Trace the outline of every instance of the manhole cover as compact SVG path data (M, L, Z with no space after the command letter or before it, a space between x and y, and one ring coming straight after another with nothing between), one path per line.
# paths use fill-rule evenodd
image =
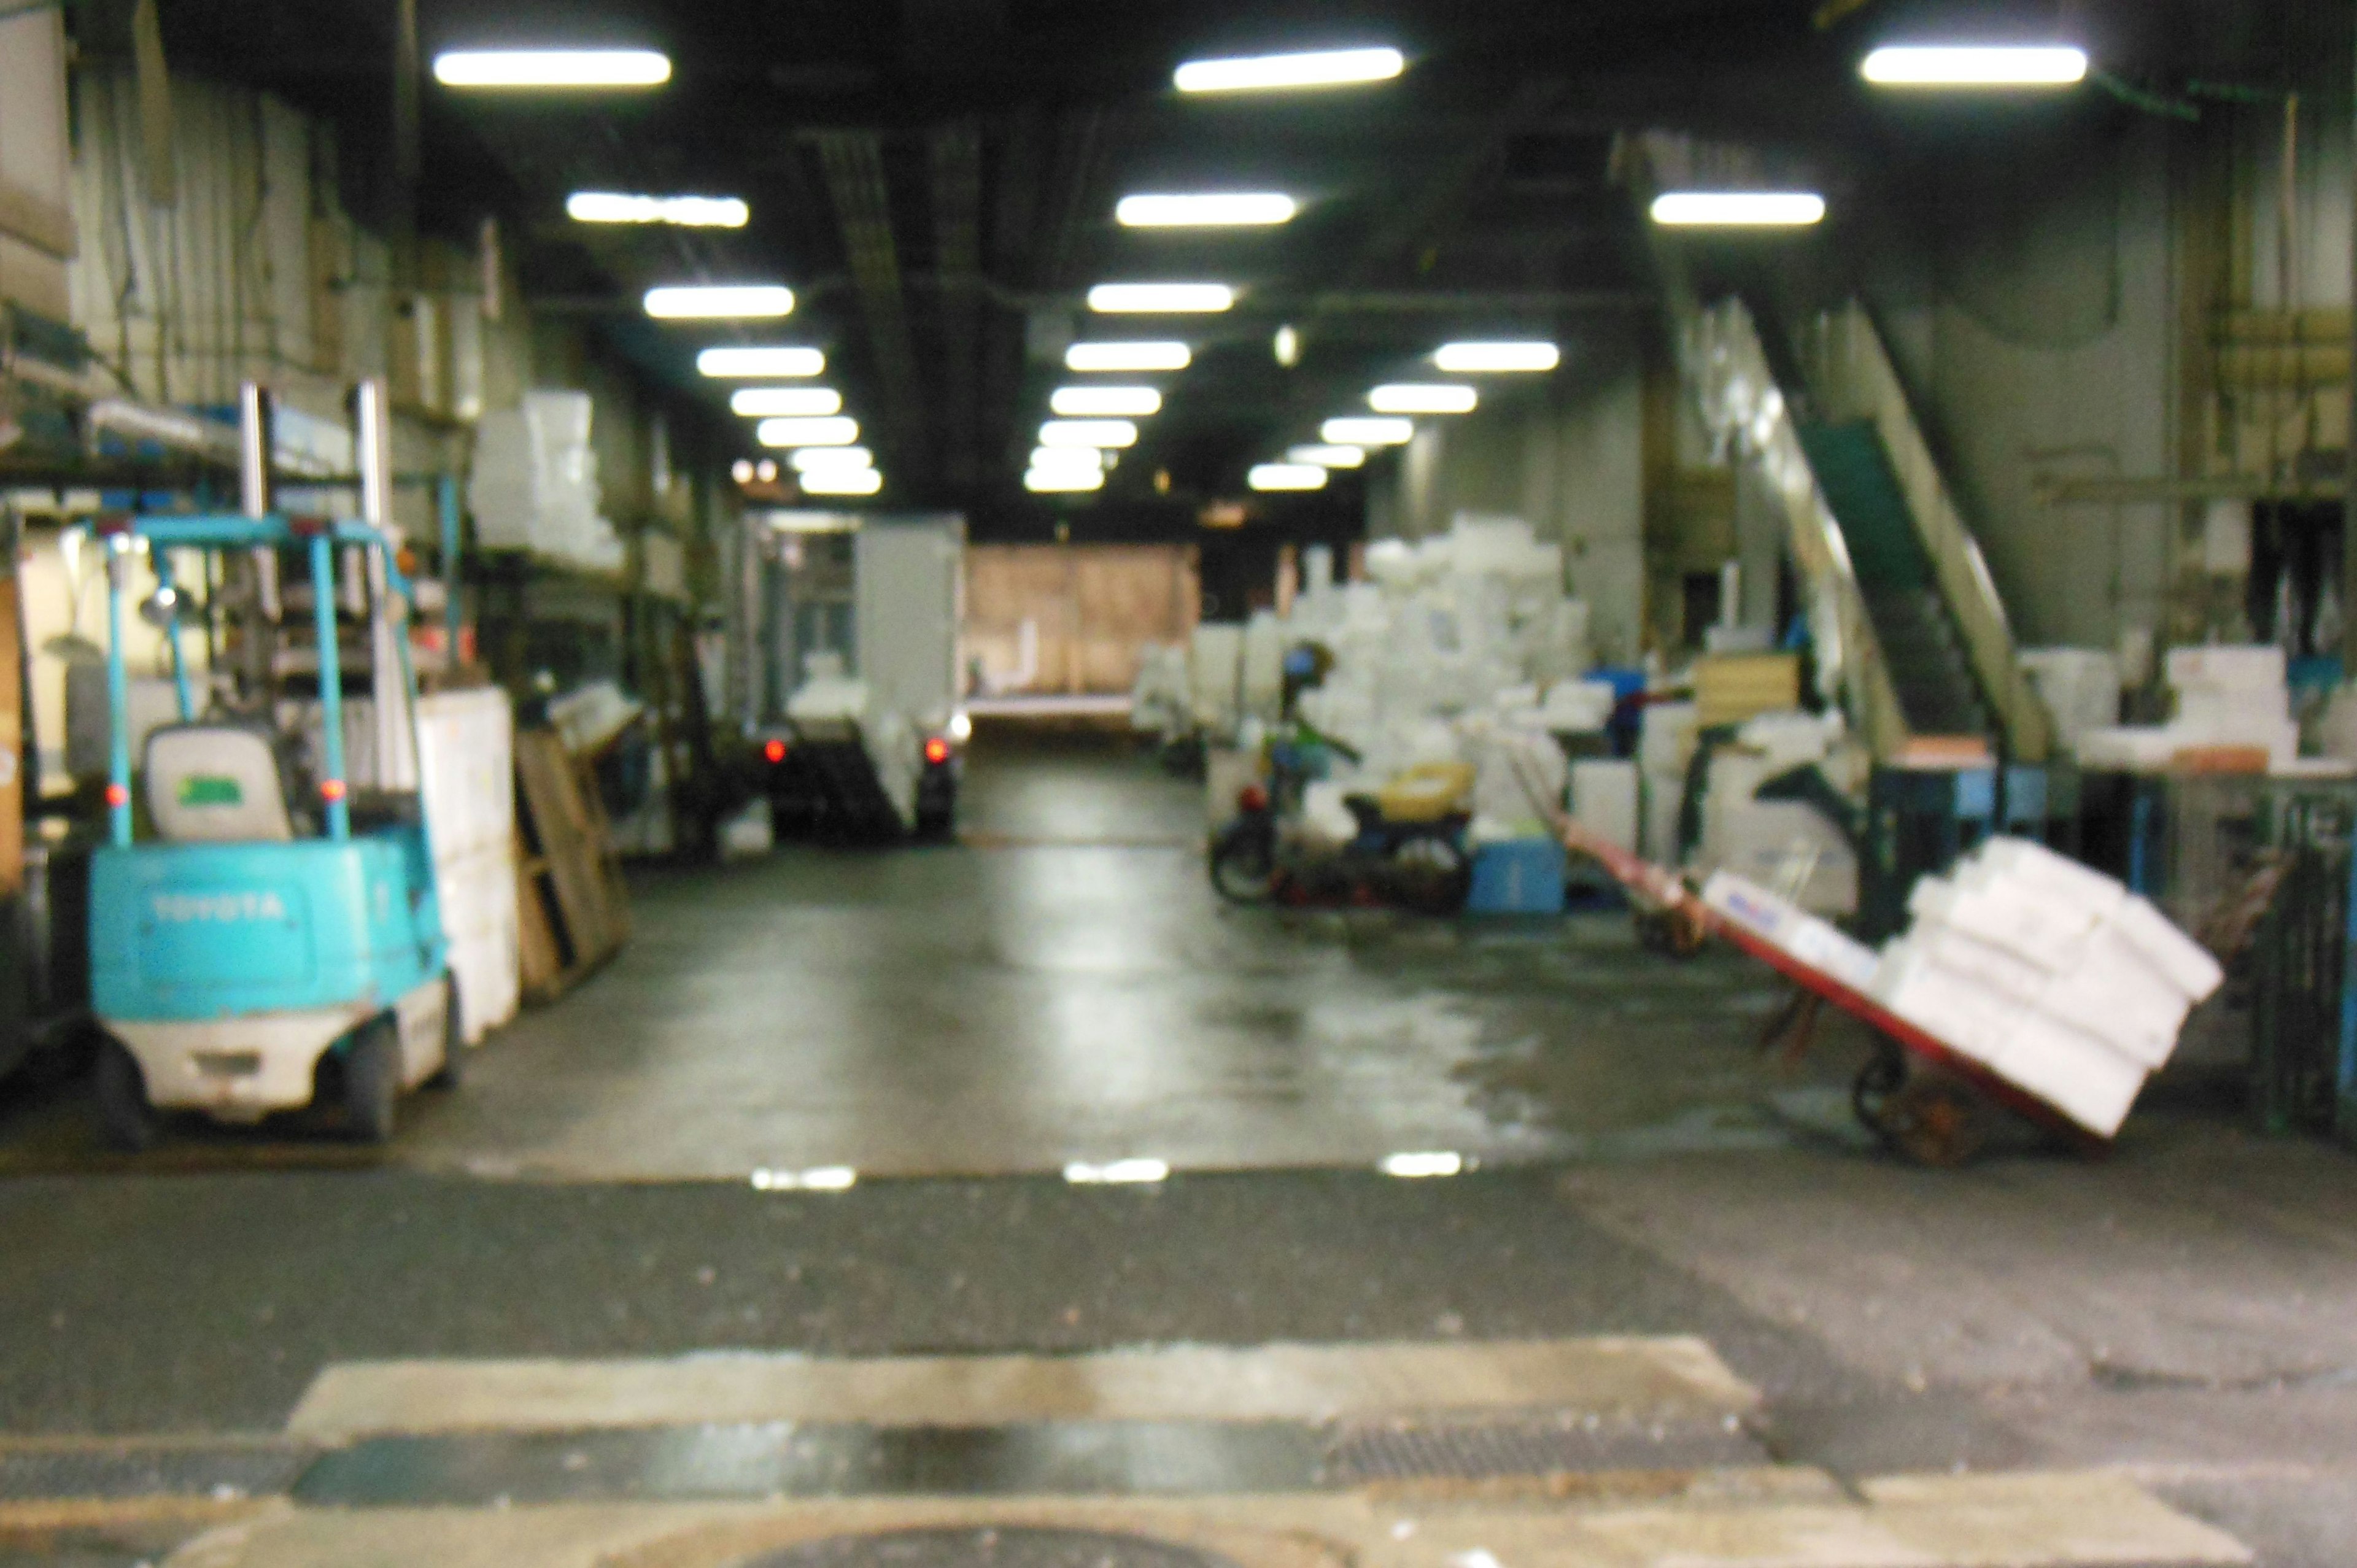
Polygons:
M1206 1552L1136 1536L1074 1530L1019 1527L1016 1528L920 1528L879 1533L833 1537L796 1545L742 1562L737 1568L1235 1568L1228 1560Z

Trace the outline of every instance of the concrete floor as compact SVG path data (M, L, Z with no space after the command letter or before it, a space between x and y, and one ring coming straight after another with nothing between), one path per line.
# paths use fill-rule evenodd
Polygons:
M191 1135L138 1162L98 1155L74 1092L13 1093L0 1117L0 1434L274 1434L323 1369L383 1358L661 1357L720 1349L861 1355L1082 1351L1137 1344L1559 1339L1599 1334L1695 1335L1760 1391L1759 1438L1777 1459L1850 1478L1911 1471L2115 1468L2250 1544L2271 1568L2344 1563L2357 1502L2357 1162L2323 1145L2255 1139L2200 1095L2154 1096L2107 1161L2090 1163L2019 1138L1969 1172L1910 1171L1860 1144L1840 1098L1854 1039L1796 1075L1760 1063L1747 1041L1777 996L1762 972L1724 955L1680 966L1639 951L1610 917L1534 929L1222 910L1203 886L1199 794L1137 758L1069 746L977 757L964 847L866 855L789 851L759 865L644 881L634 944L605 974L498 1036L457 1096L418 1098L393 1150L369 1156L293 1128ZM1070 1160L1164 1158L1178 1174L1156 1187L1075 1187L1053 1174ZM1479 1156L1471 1175L1413 1183L1374 1174L1383 1154L1432 1148ZM761 1191L749 1173L843 1163L862 1173L847 1193Z

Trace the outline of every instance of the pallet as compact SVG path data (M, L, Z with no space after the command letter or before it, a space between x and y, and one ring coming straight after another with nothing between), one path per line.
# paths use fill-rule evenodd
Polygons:
M517 803L516 858L522 990L527 1000L545 1004L565 993L618 951L630 931L627 893L611 832L594 779L551 729L529 729L515 735Z

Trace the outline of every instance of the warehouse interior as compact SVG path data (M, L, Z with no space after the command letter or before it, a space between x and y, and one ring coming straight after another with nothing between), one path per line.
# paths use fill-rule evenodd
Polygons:
M2323 0L0 0L0 1564L1142 1568L2341 1568L2357 1498L2357 15Z

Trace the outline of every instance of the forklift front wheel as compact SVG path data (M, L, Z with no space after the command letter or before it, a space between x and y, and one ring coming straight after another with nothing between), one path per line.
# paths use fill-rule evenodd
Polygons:
M101 1044L95 1069L95 1085L101 1125L107 1143L121 1153L140 1153L151 1148L158 1137L160 1118L147 1097L143 1073L136 1059L120 1041L109 1037Z
M401 1076L399 1029L393 1018L387 1014L357 1029L345 1053L343 1079L346 1114L352 1135L363 1143L383 1144L393 1135Z

